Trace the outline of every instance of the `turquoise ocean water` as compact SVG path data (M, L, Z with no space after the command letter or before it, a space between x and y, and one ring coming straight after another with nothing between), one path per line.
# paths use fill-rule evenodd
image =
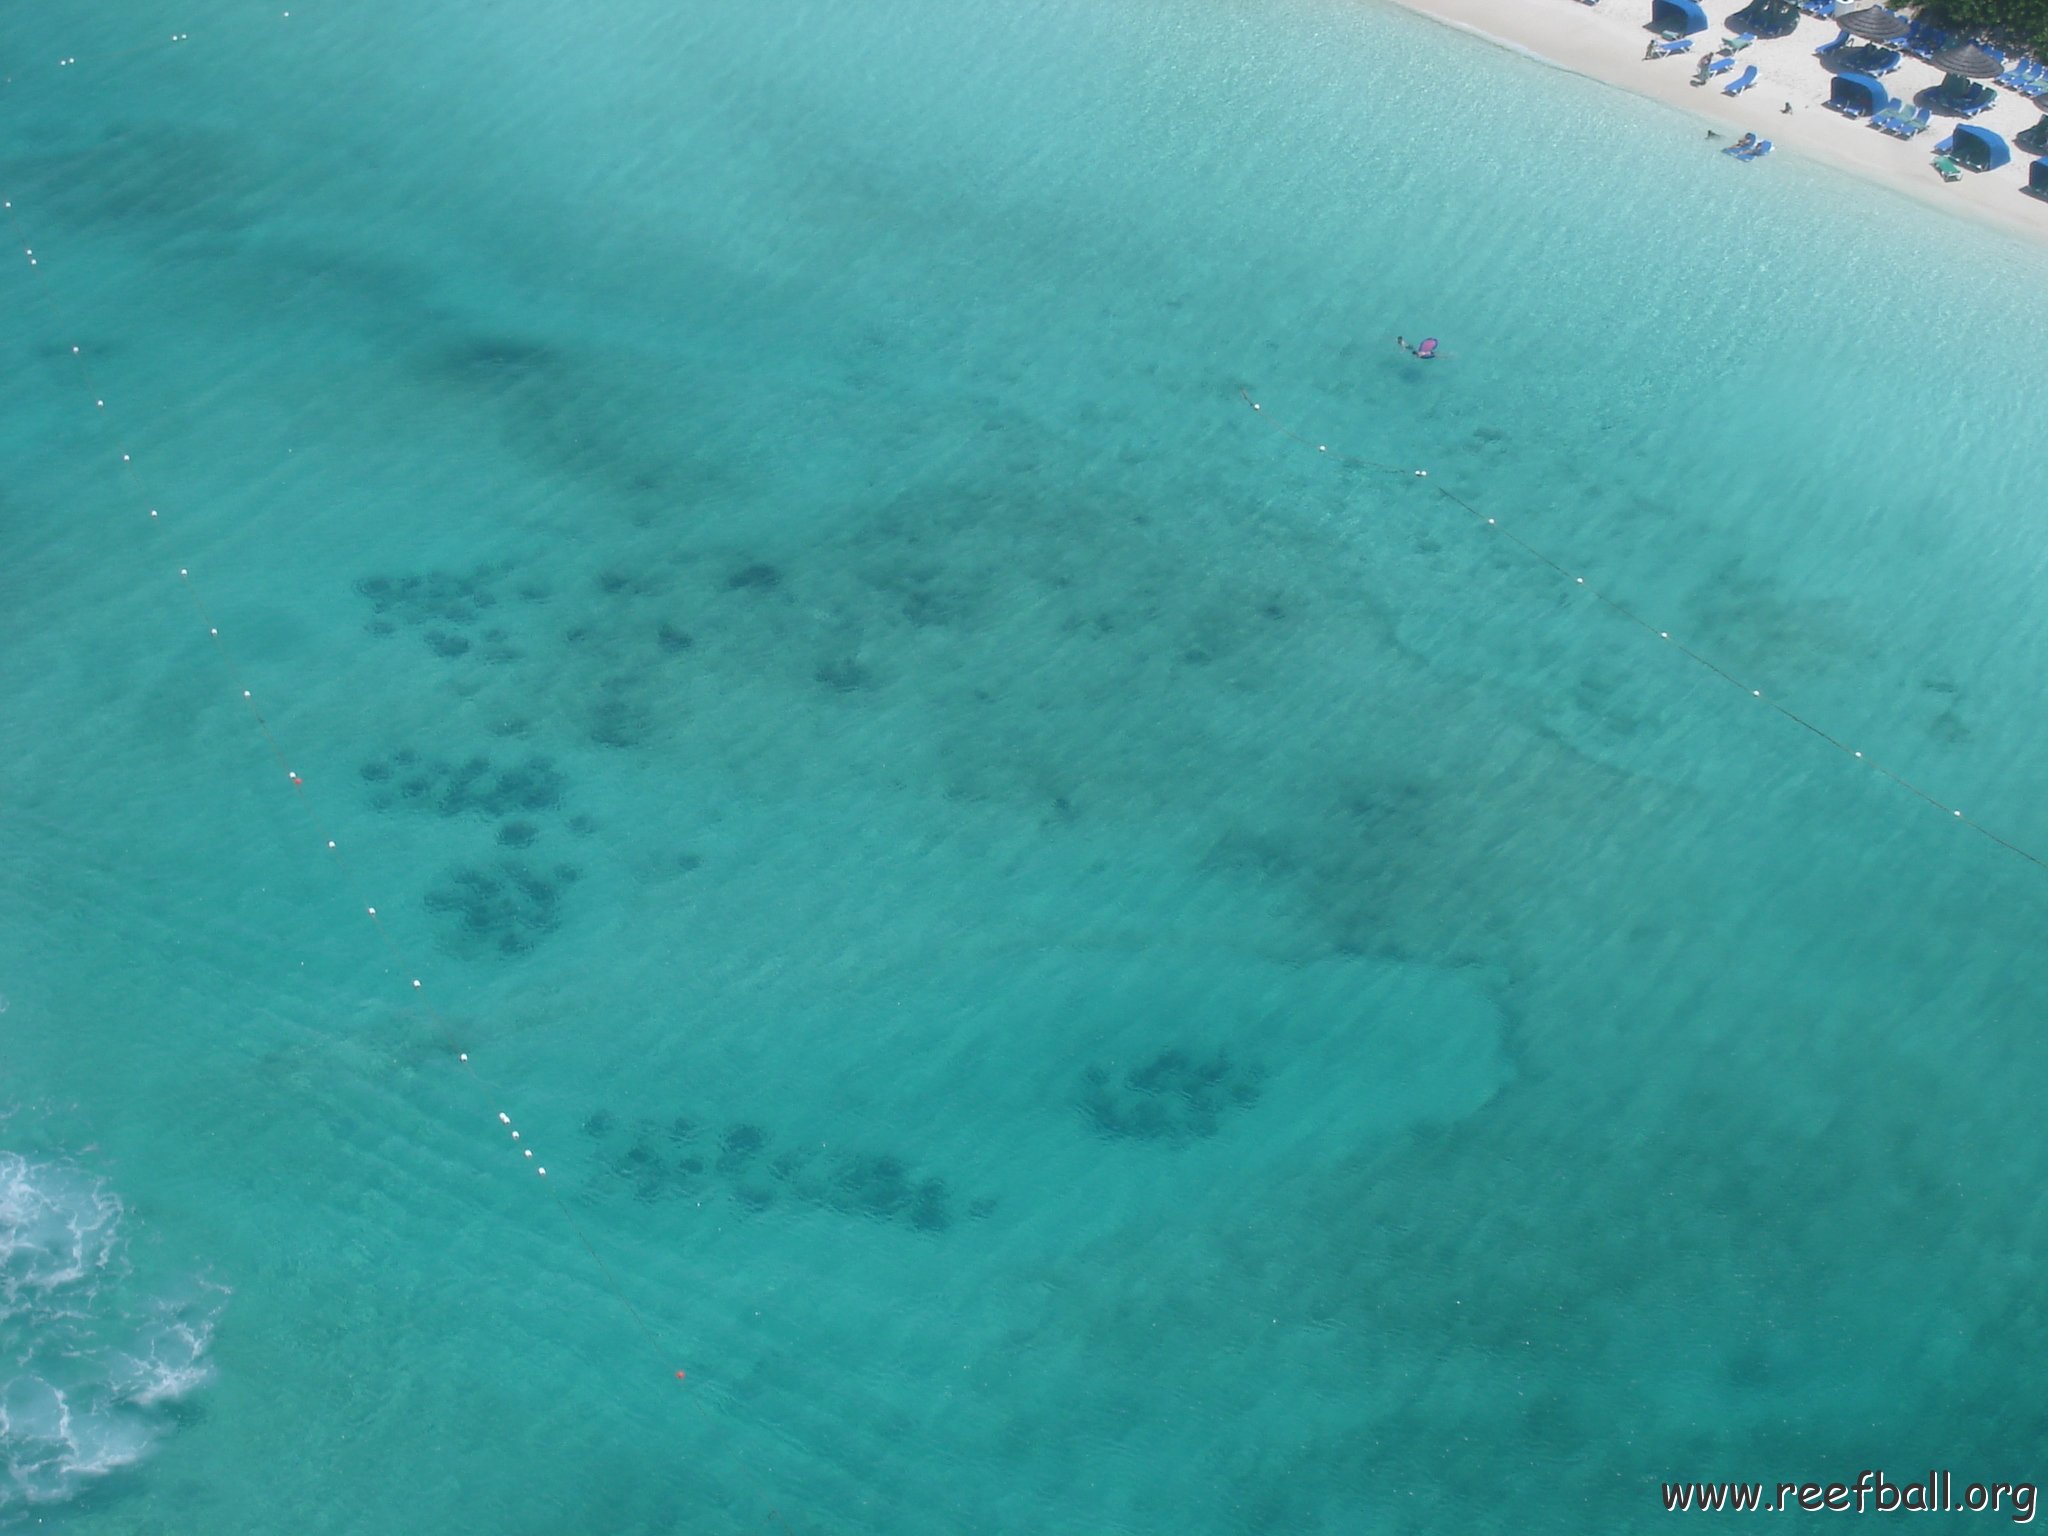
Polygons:
M1741 675L2017 841L2048 849L2041 745L2044 256L1787 158L1743 168L1705 150L1696 124L1392 11L1333 0L735 0L590 6L51 2L1 25L0 182L25 258L0 268L0 1112L0 1525L77 1533L1563 1532L1656 1526L1661 1479L2040 1474L2047 877L1642 636L1403 477L1354 474L1262 427L1237 388L1318 442L1418 467ZM1445 361L1414 365L1393 334L1441 336Z

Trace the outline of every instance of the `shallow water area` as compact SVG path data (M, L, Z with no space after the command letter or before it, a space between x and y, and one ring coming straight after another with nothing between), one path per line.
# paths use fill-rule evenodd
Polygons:
M167 1531L1418 1532L1648 1528L1662 1479L1954 1466L1960 1478L2025 1476L2042 1160L2025 1137L2046 1079L2034 927L2048 876L1870 768L1877 761L2029 850L2048 849L2030 772L2043 535L2022 514L2048 459L2030 425L2042 257L1795 164L1736 168L1681 119L1370 4L821 4L295 8L287 19L214 0L173 21L148 4L44 7L4 92L0 192L34 256L0 275L0 345L20 382L0 503L0 1100L12 1295L81 1299L10 1314L1 1524L117 1536ZM105 1405L93 1454L56 1445L56 1391ZM1580 591L1576 574L1722 667L1717 676ZM1873 355L1971 388L1892 391ZM1770 710L1764 695L1821 724L1862 762ZM1876 229L1887 260L1840 265Z

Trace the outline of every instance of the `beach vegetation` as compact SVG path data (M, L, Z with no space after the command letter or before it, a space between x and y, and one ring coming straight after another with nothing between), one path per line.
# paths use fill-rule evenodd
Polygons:
M2048 52L2048 0L1934 0L1918 12L1949 30L2031 50L2038 56Z

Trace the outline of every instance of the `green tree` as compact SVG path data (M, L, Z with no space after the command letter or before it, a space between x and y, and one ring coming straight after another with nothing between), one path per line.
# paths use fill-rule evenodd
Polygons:
M2039 52L2048 51L2048 0L1930 0L1920 12L1949 30Z

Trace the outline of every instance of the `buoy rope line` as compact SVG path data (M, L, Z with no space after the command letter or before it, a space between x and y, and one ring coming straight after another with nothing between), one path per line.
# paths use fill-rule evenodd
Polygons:
M89 63L114 63L120 59L136 59L145 53L161 53L181 43L189 43L194 40L190 33L173 33L158 43L138 43L133 47L122 47L110 53L89 53L84 56ZM49 61L45 67L54 70L76 70L80 61L79 53L67 53ZM16 74L0 75L0 86L11 86L21 77ZM275 17L281 20L291 20L291 12L284 10Z
M1458 507L1488 532L1508 542L1530 560L1554 572L1568 587L1582 591L1610 612L1727 685L1738 690L1848 758L1862 764L2000 848L2048 872L2048 859L1992 830L1912 780L1866 755L1810 718L1747 683L1718 662L1637 613L1633 608L1598 588L1564 562L1526 540L1429 476L1426 469L1391 464L1337 451L1273 418L1243 385L1237 389L1243 404L1279 435L1347 468L1429 480L1429 488L1444 502Z
M363 888L338 840L328 835L324 821L269 718L244 679L244 672L216 621L190 566L175 566L175 578L209 640L230 685L238 695L283 780L289 787L347 890L359 893ZM531 1166L549 1201L650 1349L682 1380L686 1372L672 1366L673 1354L626 1292L612 1268L547 1175L547 1169L506 1108L507 1098L479 1069L468 1050L456 1050L455 1061L525 1165ZM152 527L163 527L162 505L107 416L107 401L79 344L67 344L80 384L113 444L124 490ZM418 1008L453 1040L456 1026L429 998L421 969L413 965L376 904L359 900L359 907L399 974L409 979L408 990ZM34 284L58 336L80 334L66 319L11 199L0 197L0 210L38 281Z

